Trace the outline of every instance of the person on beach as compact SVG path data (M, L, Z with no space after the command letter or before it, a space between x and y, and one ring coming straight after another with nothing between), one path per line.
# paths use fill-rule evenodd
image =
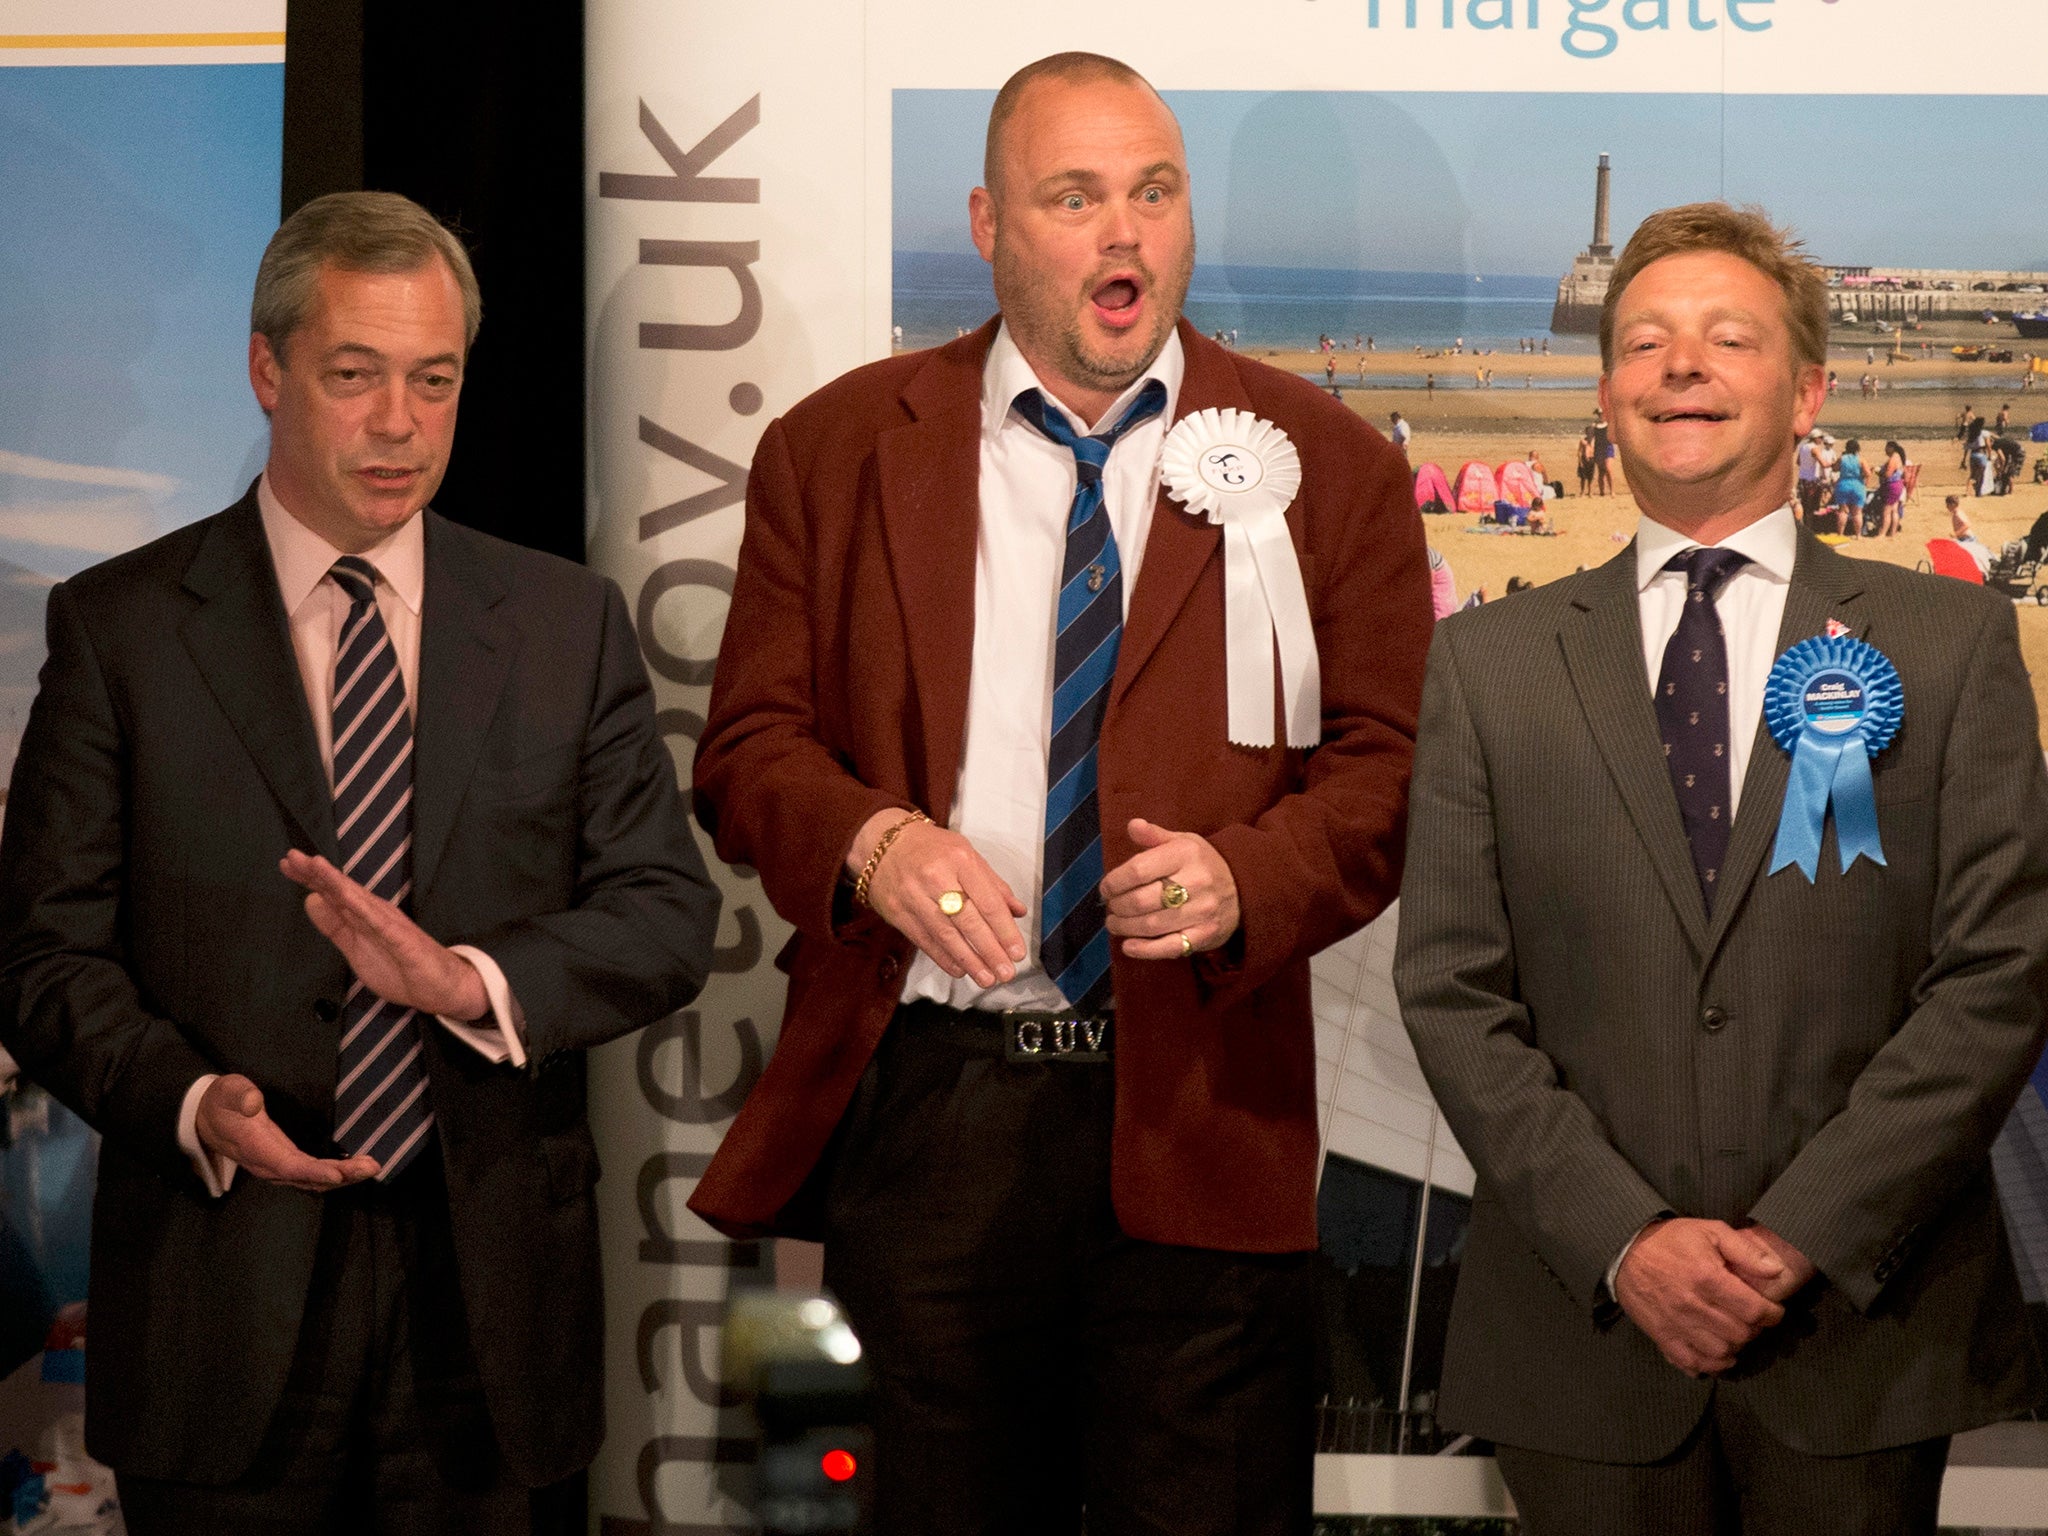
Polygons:
M1608 425L1603 412L1596 407L1590 429L1593 436L1597 495L1608 496L1613 495L1612 462L1615 452Z
M1404 461L1407 462L1409 445L1412 438L1412 429L1399 411L1391 412L1389 437L1392 442L1402 453Z
M1837 464L1835 500L1840 516L1840 533L1847 538L1860 538L1863 534L1863 515L1867 497L1859 440L1850 438Z
M1896 441L1887 441L1882 477L1883 512L1881 530L1882 536L1891 537L1901 530L1906 492L1906 455L1902 445Z
M1583 430L1577 446L1576 461L1579 494L1583 497L1591 494L1594 481L1596 456L1595 440L1593 428L1589 426Z
M1796 455L1797 493L1795 512L1801 522L1812 526L1820 510L1825 480L1821 454L1820 434L1817 429L1801 441Z
M1975 536L1970 520L1963 510L1960 497L1954 494L1945 497L1945 506L1951 521L1951 536L1977 563L1981 571L1988 573L1994 558L1991 549Z

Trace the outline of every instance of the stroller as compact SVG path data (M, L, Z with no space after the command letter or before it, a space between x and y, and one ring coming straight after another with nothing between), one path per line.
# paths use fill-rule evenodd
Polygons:
M2007 542L1984 572L1984 585L2017 601L2031 597L2040 605L2048 606L2048 585L2036 585L2041 575L2041 559L2038 553L2030 551L2030 540L2016 539Z
M2031 596L2039 605L2048 606L2048 582L2043 582L2043 564L2048 555L2048 511L2035 520L2025 538L2008 541L1985 572L1983 584L2018 601Z

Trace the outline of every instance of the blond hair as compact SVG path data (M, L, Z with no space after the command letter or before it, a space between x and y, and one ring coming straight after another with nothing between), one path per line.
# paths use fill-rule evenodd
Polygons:
M1665 257L1700 252L1719 252L1736 256L1752 265L1781 290L1795 357L1802 364L1826 366L1829 319L1825 273L1805 256L1803 244L1771 221L1761 208L1740 208L1718 201L1677 206L1653 213L1638 226L1616 262L1602 306L1599 336L1603 368L1612 368L1615 324L1620 300L1629 283L1648 265Z

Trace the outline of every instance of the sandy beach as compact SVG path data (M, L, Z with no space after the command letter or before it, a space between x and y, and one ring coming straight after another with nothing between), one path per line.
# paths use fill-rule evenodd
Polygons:
M1453 479L1461 465L1474 457L1494 466L1534 449L1568 494L1552 506L1557 537L1473 533L1474 517L1456 514L1427 518L1428 538L1450 561L1461 598L1479 586L1491 600L1502 595L1511 576L1539 584L1612 558L1631 538L1638 514L1619 467L1612 497L1576 496L1575 450L1580 431L1592 417L1598 361L1592 354L1449 356L1421 359L1411 351L1364 354L1366 384L1357 385L1359 353L1337 351L1337 380L1345 403L1385 432L1392 411L1399 410L1412 426L1411 462L1438 462ZM1910 360L1869 369L1890 383L1914 385L1862 396L1856 383L1867 367L1860 341L1830 348L1841 385L1822 413L1821 426L1840 440L1857 436L1878 461L1887 438L1897 438L1921 469L1916 495L1907 507L1903 532L1891 539L1849 540L1837 546L1844 554L1911 567L1926 562L1926 540L1949 532L1943 497L1960 493L1979 538L1994 549L2022 535L2048 506L2048 486L2032 483L2032 466L2048 445L2028 443L2028 469L2008 497L1969 497L1953 423L1966 402L1991 419L2004 402L2012 405L2012 434L2024 440L2033 422L2048 419L2048 392L2021 393L2022 365ZM2048 681L2048 609L2030 600L2019 605L2021 641L2030 671ZM1253 354L1288 371L1322 377L1323 355L1312 351L1264 353ZM1388 382L1430 370L1441 384L1435 394ZM1494 369L1493 388L1471 388L1475 367Z

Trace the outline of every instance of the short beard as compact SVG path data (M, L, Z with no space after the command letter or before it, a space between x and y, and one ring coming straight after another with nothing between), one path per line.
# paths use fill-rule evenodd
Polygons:
M1179 319L1192 274L1195 253L1192 240L1176 270L1166 273L1162 283L1144 263L1128 263L1142 278L1146 295L1154 308L1140 357L1134 362L1090 349L1072 302L1088 303L1088 293L1069 295L1056 294L1049 283L1023 263L1003 241L998 227L992 275L1001 315L1021 350L1029 357L1046 358L1065 381L1093 391L1115 393L1136 382L1155 361Z

